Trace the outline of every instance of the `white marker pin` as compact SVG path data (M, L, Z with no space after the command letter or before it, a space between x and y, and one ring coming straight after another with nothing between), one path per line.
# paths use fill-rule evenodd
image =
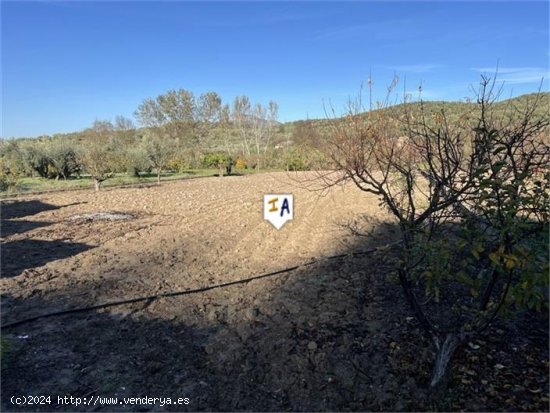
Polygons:
M276 229L280 229L288 221L293 219L293 214L294 210L293 205L293 194L266 194L264 197L264 219L270 222Z

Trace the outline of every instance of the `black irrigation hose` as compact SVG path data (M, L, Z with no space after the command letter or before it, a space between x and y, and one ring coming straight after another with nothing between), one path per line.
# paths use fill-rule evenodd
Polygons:
M193 294L240 284L245 284L252 281L270 277L293 271L299 268L311 265L321 261L324 261L370 254L382 248L395 245L400 242L392 243L382 247L373 248L369 250L346 254L342 254L324 257L305 263L273 272L238 280L189 290L168 292L153 295L122 300L103 303L91 306L74 308L70 309L52 312L31 317L2 325L0 329L5 329L29 323L36 320L51 317L94 310L104 308L146 301L153 301L157 299L171 297Z

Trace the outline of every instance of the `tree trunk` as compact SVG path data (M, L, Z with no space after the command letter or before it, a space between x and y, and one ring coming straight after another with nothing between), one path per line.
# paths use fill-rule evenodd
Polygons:
M448 371L452 357L462 341L460 337L455 333L448 333L444 341L438 340L436 342L437 353L432 374L432 379L430 385L431 390L436 390L444 387Z
M96 178L94 178L94 183L95 191L99 191L101 189L101 185L102 181Z
M464 334L452 333L448 333L443 340L425 315L412 290L410 282L406 275L406 271L402 268L398 271L400 281L407 300L417 319L426 333L432 338L436 348L436 358L434 364L430 389L433 395L441 395L444 390L449 366L452 358L457 348L462 344L465 339Z
M157 171L157 184L160 185L161 181L161 168L158 168Z

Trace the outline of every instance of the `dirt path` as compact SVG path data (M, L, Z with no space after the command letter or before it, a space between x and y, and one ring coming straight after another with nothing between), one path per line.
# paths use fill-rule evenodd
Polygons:
M178 297L37 321L5 332L9 347L2 363L2 410L14 410L8 399L12 394L139 397L189 397L190 405L166 406L28 406L22 410L342 410L402 410L427 408L422 386L428 377L430 350L404 308L398 286L381 282L392 273L392 261L382 252L363 257L315 264L281 276L185 297ZM321 198L297 182L306 176L278 173L236 177L213 178L165 183L159 187L118 189L99 193L76 191L42 195L3 202L2 249L2 320L7 322L50 311L225 282L308 262L314 258L369 249L392 240L392 228L375 198L348 185ZM262 218L262 194L272 192L292 192L295 197L295 218L278 232ZM368 216L372 237L355 239L342 225L358 215ZM101 212L119 212L132 215L134 219L115 221L72 220L75 215ZM468 409L491 409L491 403L470 398ZM405 351L394 343L405 336L417 345ZM534 401L522 396L514 406L521 410L521 403Z

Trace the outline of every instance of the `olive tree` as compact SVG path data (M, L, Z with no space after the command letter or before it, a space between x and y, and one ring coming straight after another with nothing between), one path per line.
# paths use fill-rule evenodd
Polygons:
M62 177L66 179L73 174L78 174L81 169L81 165L78 159L77 152L74 143L64 138L56 138L51 142L47 151L49 162L52 167L51 173L58 179Z
M49 167L51 163L51 160L49 156L48 145L50 139L48 136L35 139L22 141L20 147L21 154L25 167L29 174L37 173L41 178L49 178L50 176Z
M96 191L100 190L103 182L113 176L116 168L116 147L113 140L114 132L114 127L110 122L106 121L96 120L90 129L87 130L87 140L84 142L79 150L77 158L84 168L86 172L90 175L94 183L94 187Z
M124 168L126 172L134 176L139 178L142 172L151 172L152 167L150 162L146 151L143 144L140 143L129 148L125 148L123 152L123 158Z
M19 142L13 141L0 140L0 189L4 190L15 187L19 179L24 173L24 163Z
M171 158L174 154L176 148L174 143L169 139L159 134L158 131L148 131L144 137L142 145L144 152L152 167L156 170L157 178L157 183L160 185L162 171L166 168Z

